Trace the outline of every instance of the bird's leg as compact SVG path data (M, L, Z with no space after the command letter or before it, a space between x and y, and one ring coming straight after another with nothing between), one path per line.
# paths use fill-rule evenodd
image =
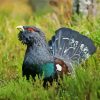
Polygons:
M53 79L53 77L47 77L49 78L45 78L43 79L44 83L43 81L43 86L44 88L48 88L48 81L52 87Z
M31 75L35 83L36 80L35 77L37 75Z
M26 79L29 80L30 75L28 75L30 74L26 75Z
M22 77L26 76L26 80L29 80L30 75L29 74L25 74L22 70Z
M44 80L43 85L44 89L45 88L49 87L47 85L47 81Z

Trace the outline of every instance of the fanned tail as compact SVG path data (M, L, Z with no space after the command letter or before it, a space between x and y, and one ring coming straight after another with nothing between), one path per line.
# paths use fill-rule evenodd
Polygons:
M96 51L96 48L93 43L92 40L85 36L80 34L80 33L71 29L67 28L62 28L58 29L55 33L56 33L49 42L49 46L52 53L54 57L62 60L69 66L69 68L74 64L78 64L83 61L84 61L91 55Z

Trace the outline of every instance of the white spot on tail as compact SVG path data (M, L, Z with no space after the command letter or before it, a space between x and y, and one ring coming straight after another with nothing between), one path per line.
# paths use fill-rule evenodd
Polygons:
M68 51L66 50L63 52L66 53Z
M64 39L68 39L69 41L69 38L62 38Z
M56 64L57 71L62 71L62 67L58 64Z

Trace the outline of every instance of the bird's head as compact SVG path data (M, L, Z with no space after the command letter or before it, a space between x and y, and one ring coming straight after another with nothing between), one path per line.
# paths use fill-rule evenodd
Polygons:
M19 40L24 44L29 45L33 44L37 38L37 41L39 38L42 38L44 33L39 29L33 26L17 26L16 28L20 31L18 35Z

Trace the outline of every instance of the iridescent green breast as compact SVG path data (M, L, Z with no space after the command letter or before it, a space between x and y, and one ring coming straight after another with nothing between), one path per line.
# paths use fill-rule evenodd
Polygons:
M42 65L42 69L44 76L45 77L49 77L54 75L55 71L54 67L54 63L47 63Z

